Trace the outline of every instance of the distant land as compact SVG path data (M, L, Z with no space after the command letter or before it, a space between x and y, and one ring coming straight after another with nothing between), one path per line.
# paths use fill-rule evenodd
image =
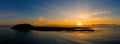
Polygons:
M87 25L85 26L92 27L120 27L120 25L116 24L93 24L91 25Z
M37 26L33 26L30 24L18 24L10 28L12 29L20 31L27 31L32 30L45 31L94 31L94 30L90 28L92 27L57 27L45 26L41 26L35 27Z

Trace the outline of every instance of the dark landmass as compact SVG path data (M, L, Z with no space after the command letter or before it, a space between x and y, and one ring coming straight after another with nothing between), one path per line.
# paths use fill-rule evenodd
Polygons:
M20 31L25 31L26 32L30 30L33 30L34 28L35 27L29 24L18 24L13 27L12 28L12 29Z
M29 24L18 24L13 27L12 28L12 29L20 31L26 31L24 32L32 30L45 31L95 31L89 27L51 27L45 26L35 27Z
M107 28L105 27L112 28L120 28L120 25L118 24L94 24L92 25L88 25L88 27L93 27L97 28L95 27L100 28Z

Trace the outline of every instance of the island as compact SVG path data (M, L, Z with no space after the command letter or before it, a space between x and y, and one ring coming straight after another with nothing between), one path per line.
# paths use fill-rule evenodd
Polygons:
M55 27L45 26L41 26L37 27L33 26L30 24L18 24L14 26L13 25L12 29L20 31L26 31L24 32L32 30L43 31L95 31L89 27Z

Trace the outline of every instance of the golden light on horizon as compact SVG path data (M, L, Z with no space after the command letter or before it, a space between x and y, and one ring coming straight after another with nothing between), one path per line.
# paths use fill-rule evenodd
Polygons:
M82 25L82 23L78 22L77 24L78 26Z

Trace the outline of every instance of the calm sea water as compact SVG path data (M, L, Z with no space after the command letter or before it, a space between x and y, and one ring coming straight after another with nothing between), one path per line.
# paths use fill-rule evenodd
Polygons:
M61 44L65 43L65 41L72 41L77 42L73 44L79 43L84 44L120 44L120 28L119 27L109 28L111 27L103 28L92 28L97 31L91 32L46 32L36 31L24 32L16 31L9 28L11 27L0 27L0 44L55 44L56 43L56 44L60 43ZM59 42L57 43L55 42ZM52 40L53 39L55 40Z

